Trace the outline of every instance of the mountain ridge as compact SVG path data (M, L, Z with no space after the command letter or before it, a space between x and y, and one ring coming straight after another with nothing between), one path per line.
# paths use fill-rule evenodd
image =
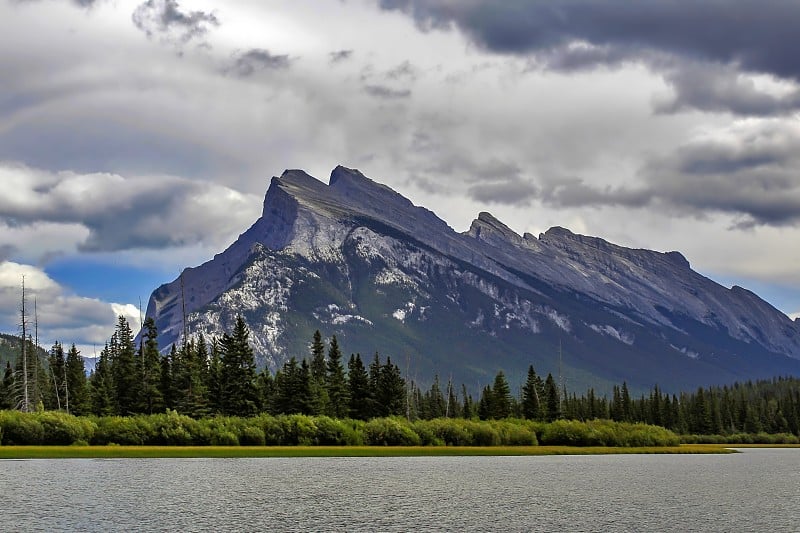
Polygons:
M546 370L555 370L554 347L566 345L566 363L578 383L625 379L625 368L609 354L618 353L634 368L628 381L651 386L666 372L670 383L707 384L719 377L738 379L800 371L800 325L745 288L726 288L692 270L683 254L628 248L554 226L538 237L518 234L488 212L480 212L467 231L459 234L432 212L353 169L336 166L327 185L301 170L288 170L270 181L261 217L228 248L201 266L186 269L178 279L155 290L146 311L157 320L163 347L182 338L184 305L190 331L218 335L239 311L248 314L260 362L276 369L289 355L306 356L304 348L314 328L350 341L354 351L385 351L415 359L420 372L445 371L445 362L472 368L458 372L471 379L485 377L505 365L510 373L521 372L527 360ZM466 333L476 346L459 362L434 335L457 343L458 335ZM487 354L472 353L479 347Z

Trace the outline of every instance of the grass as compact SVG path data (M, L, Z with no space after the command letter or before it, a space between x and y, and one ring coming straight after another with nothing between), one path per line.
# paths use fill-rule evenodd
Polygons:
M42 459L75 458L100 459L107 458L223 458L330 457L483 456L591 455L614 454L707 454L736 453L722 445L684 445L669 447L590 447L548 446L436 447L400 446L282 446L272 447L202 446L112 446L0 446L0 459Z

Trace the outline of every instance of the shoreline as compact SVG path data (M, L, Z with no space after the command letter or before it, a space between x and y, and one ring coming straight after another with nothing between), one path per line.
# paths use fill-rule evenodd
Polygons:
M415 446L258 446L251 447L233 446L15 446L0 446L0 459L98 459L145 458L249 458L336 457L442 457L465 456L525 456L580 455L647 454L720 454L737 453L733 448L797 448L799 445L740 445L692 444L688 445L656 447L585 447L563 446L503 446L481 447Z

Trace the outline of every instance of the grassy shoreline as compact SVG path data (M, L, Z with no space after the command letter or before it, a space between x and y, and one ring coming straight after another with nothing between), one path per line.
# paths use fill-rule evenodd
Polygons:
M491 446L487 447L413 446L262 446L245 447L235 446L0 446L0 459L48 459L159 458L270 458L293 457L430 457L453 456L526 456L636 454L716 454L735 453L729 446L704 444L657 447L585 447L563 446Z

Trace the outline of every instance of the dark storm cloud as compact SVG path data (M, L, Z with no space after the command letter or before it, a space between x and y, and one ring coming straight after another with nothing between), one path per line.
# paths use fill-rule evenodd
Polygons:
M550 2L471 0L456 2L448 0L378 0L382 9L399 10L412 16L423 29L446 29L454 25L479 46L492 52L532 56L534 66L562 71L586 70L600 66L613 67L629 62L644 63L663 74L676 93L674 100L659 103L658 111L669 112L692 108L704 111L725 111L737 114L769 116L800 108L800 97L797 92L779 97L761 92L747 80L735 79L736 71L767 74L795 82L800 81L800 32L800 3L787 1L767 2L752 0L733 2L726 0L652 0L645 2L629 2L621 0L559 0Z
M291 61L288 55L274 55L270 51L263 49L251 49L245 52L235 54L232 59L231 64L224 69L224 73L234 75L240 77L248 77L259 71L268 70L279 70L289 68Z
M175 40L181 43L187 43L193 39L203 37L208 31L210 27L221 25L215 14L202 11L182 11L177 0L148 0L136 8L132 15L132 20L135 26L142 31L149 37L158 35L167 40Z
M497 52L521 54L552 49L576 41L583 41L594 45L658 50L681 56L723 63L737 63L749 70L771 73L781 77L800 79L800 56L796 52L800 47L800 3L788 1L764 2L760 0L743 0L733 3L727 0L652 0L645 2L631 2L620 0L559 0L548 2L532 2L528 0L470 0L459 2L448 0L379 0L380 6L388 10L399 10L409 14L422 26L428 28L441 28L454 24L481 46Z
M351 58L353 54L353 50L340 50L329 53L330 62L337 63L345 61Z
M800 109L800 90L795 89L778 96L759 89L751 78L745 77L732 68L722 65L687 62L664 70L664 79L674 90L674 98L656 103L656 111L666 113L671 113L688 109L695 109L708 112L729 112L739 115L764 116L776 116Z
M641 184L624 187L594 187L578 179L567 179L542 187L539 197L543 202L556 207L600 207L605 206L640 207L673 210L701 217L711 213L724 213L734 216L736 228L745 229L760 225L783 226L800 224L800 178L796 171L800 163L800 129L794 124L773 120L736 126L714 135L690 141L664 157L651 159L640 171Z
M411 91L408 89L397 89L382 85L370 84L364 86L364 91L371 96L382 99L403 99L411 96Z

